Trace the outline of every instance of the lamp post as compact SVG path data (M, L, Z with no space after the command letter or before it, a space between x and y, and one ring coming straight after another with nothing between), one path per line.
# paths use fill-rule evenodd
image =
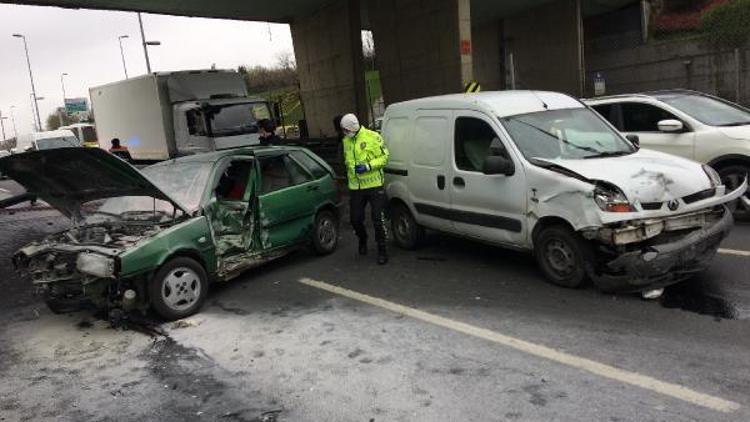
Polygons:
M121 35L119 36L118 37L119 47L120 49L121 57L123 68L125 74L125 78L128 79L128 74L125 60L123 48L122 44L122 40L130 37L127 35Z
M4 120L6 120L9 118L2 116L2 112L0 109L0 127L2 134L2 140L0 141L4 142L6 138L4 123Z
M32 115L34 122L33 121L36 131L42 131L43 129L41 125L40 116L38 110L38 101L44 100L46 97L38 97L30 93L30 97L32 104Z
M36 114L37 118L36 123L40 131L41 129L41 123L38 106L37 99L32 71L30 61L28 49L27 41L25 36L21 34L12 34L13 37L20 38L23 40L25 51L30 80L34 107Z
M64 115L66 112L65 104L66 94L65 90L64 77L69 75L66 73L61 73L60 79L61 83L63 98L63 106L61 110L59 112L59 120L60 126L64 126Z
M139 23L141 38L144 51L147 70L147 73L150 74L151 72L151 68L149 56L148 51L148 46L157 46L162 44L158 41L146 41L145 36L141 14L139 11L137 14Z

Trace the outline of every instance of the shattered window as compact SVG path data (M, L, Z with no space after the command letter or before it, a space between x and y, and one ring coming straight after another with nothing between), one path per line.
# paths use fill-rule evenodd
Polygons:
M218 200L233 201L239 201L244 199L247 190L253 162L245 160L243 161L236 160L231 162L222 173L217 186L215 190Z
M169 162L167 163L148 167L141 170L158 188L190 210L198 208L204 191L208 182L208 177L211 171L212 163L196 162Z

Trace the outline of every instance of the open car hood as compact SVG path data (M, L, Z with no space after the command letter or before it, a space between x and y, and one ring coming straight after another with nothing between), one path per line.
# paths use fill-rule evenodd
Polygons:
M70 218L80 219L80 205L93 200L123 196L149 196L170 202L177 208L187 213L184 207L157 187L143 174L130 164L99 148L63 148L28 152L0 158L0 171L26 188L26 190L49 204Z

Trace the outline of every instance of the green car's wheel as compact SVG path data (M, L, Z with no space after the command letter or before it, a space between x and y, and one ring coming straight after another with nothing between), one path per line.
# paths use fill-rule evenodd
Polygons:
M195 313L200 309L208 294L208 277L204 268L196 261L187 257L177 257L165 263L157 272L149 285L149 294L151 306L162 317L167 320L174 320L187 317Z

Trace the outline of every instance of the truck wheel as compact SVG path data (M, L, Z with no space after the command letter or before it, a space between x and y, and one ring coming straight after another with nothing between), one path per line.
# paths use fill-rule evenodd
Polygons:
M586 278L586 262L592 258L592 250L589 244L570 228L562 225L554 225L543 229L539 232L534 241L534 250L537 262L548 281L559 286L570 288L577 288L583 285Z
M395 203L391 209L391 219L393 235L396 245L404 249L411 250L417 249L423 243L425 236L425 229L417 223L409 209L403 203Z
M315 253L319 255L327 255L335 251L337 247L339 235L339 222L335 213L329 210L322 210L316 215L312 239L312 245Z
M187 317L195 313L200 309L208 294L208 277L204 268L196 261L187 257L177 257L164 264L156 273L149 284L149 296L151 305L155 312L163 318L170 321Z
M728 192L733 190L740 186L747 175L750 175L750 167L742 165L729 165L718 170L720 177ZM738 200L728 204L727 204L729 208L736 220L750 220L750 210L744 202ZM745 195L750 198L750 193L746 193Z

